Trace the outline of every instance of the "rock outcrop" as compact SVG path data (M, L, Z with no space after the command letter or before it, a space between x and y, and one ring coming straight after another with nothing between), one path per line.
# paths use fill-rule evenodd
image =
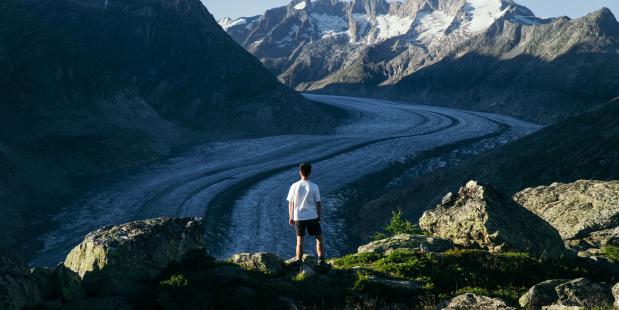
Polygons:
M472 309L481 310L515 310L515 308L508 306L503 300L496 298L492 298L484 296L477 295L472 293L466 293L445 301L437 306L438 309L453 310L468 310Z
M85 293L79 275L65 266L62 263L53 268L32 268L31 273L33 278L36 282L43 298L51 300L59 300L63 302L77 301L85 298Z
M519 298L519 303L522 308L529 309L539 309L544 306L553 304L559 298L555 289L557 286L565 283L569 281L564 279L555 279L551 280L547 280L535 285L528 290L524 295Z
M613 297L610 285L603 283L596 283L584 278L580 278L559 285L555 287L558 297L558 304L566 306L575 306L588 308L599 307L607 307L613 304Z
M42 298L37 285L21 258L11 251L0 246L0 309L13 310L36 305Z
M169 263L182 260L191 250L204 251L205 247L204 238L204 224L202 220L193 218L180 219L164 218L132 222L122 225L105 227L88 234L83 241L70 252L64 263L70 269L78 274L82 279L87 291L98 296L131 295L139 289L141 282L154 279Z
M605 283L597 283L585 278L579 278L572 280L550 280L542 282L534 286L525 294L520 298L519 302L522 307L526 309L545 309L551 307L559 308L560 307L576 307L580 309L585 308L589 309L595 307L608 307L612 305L614 299L611 287Z
M408 234L400 234L395 236L375 241L365 245L360 246L358 249L358 253L368 253L368 252L387 255L393 251L399 249L406 249L417 250L423 252L443 252L453 248L453 243L449 240L429 236Z
M262 252L258 253L241 253L233 255L229 260L231 262L236 264L240 266L245 270L258 272L271 276L275 276L281 274L284 270L284 263L279 257L271 253Z
M549 186L543 186L526 189L515 194L514 199L520 204L545 220L558 230L564 240L569 240L568 245L587 248L600 248L609 244L616 244L619 238L619 181L613 181L607 182L601 181L580 180L573 183L566 184L562 183L554 183Z
M481 185L474 181L470 181L455 195L451 193L447 194L436 208L425 212L419 222L421 228L440 238L450 239L456 245L486 249L491 252L516 251L526 252L545 257L561 257L564 253L564 247L562 239L555 229L539 217L517 204L510 198L487 185Z

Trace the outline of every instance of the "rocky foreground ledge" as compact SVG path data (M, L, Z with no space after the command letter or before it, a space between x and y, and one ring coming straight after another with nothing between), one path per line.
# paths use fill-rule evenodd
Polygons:
M0 309L132 309L136 308L191 309L295 309L304 308L407 309L426 308L449 309L589 309L597 307L608 310L619 303L619 274L616 263L577 254L566 240L590 235L595 229L607 230L613 227L596 214L597 220L583 222L596 229L575 228L586 232L555 228L561 221L537 205L530 193L518 194L516 201L526 199L525 207L487 185L470 181L455 194L448 194L435 209L427 211L420 220L424 234L399 234L361 246L356 253L330 260L328 267L318 266L314 257L306 256L300 266L270 253L239 253L224 261L217 261L207 255L208 244L204 241L204 222L199 219L160 218L101 228L89 234L69 254L64 262L53 268L28 268L19 257L7 249L0 250ZM559 188L556 184L550 189L538 188L542 193ZM571 207L574 199L590 199L571 195ZM556 202L549 207L560 208Z

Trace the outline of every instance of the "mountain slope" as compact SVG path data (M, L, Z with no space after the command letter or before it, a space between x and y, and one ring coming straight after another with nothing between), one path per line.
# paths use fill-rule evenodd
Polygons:
M329 127L332 120L328 114L296 93L280 84L259 62L230 39L199 0L163 1L112 0L106 1L85 0L69 1L29 1L33 10L52 27L60 30L73 39L93 57L116 72L139 91L140 95L166 119L188 128L204 130L213 135L260 135L264 134L310 132Z
M172 147L182 142L182 131L163 119L139 96L116 81L113 76L94 63L73 44L61 36L46 29L19 4L14 1L1 1L0 6L0 206L0 226L2 231L0 241L11 240L13 231L21 225L20 214L46 211L60 198L72 194L85 178L146 162L164 155Z
M511 195L525 188L560 182L568 183L581 179L604 180L615 180L619 178L619 98L599 110L583 114L556 125L547 128L495 150L491 151L475 160L457 167L452 167L415 180L405 185L386 192L366 203L354 217L375 219L370 223L364 222L365 226L359 225L351 229L359 234L368 229L368 225L378 225L388 219L392 208L401 207L410 218L418 218L424 210L434 207L444 194L454 190L463 182L473 179L491 183L501 190Z
M410 0L390 2L379 0L332 1L328 0L303 1L295 0L287 6L268 10L264 15L235 20L225 19L219 23L235 40L256 56L286 84L299 90L338 94L349 94L406 99L424 102L506 113L545 123L552 123L578 113L592 109L591 103L601 104L618 95L619 77L610 69L618 65L619 25L610 11L604 9L579 19L538 19L528 9L508 0ZM581 93L575 93L573 89L587 89Z

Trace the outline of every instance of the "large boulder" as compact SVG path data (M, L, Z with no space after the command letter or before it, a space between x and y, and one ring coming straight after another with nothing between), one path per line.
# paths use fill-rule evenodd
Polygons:
M556 287L569 281L564 279L555 279L551 280L547 280L533 286L519 299L519 303L522 308L529 309L540 309L544 306L551 305L555 303L559 298L555 289Z
M561 257L565 251L563 242L557 231L545 221L526 209L518 205L509 197L487 185L483 185L471 180L455 194L449 193L436 208L425 212L420 219L420 227L435 236L451 240L456 245L485 249L491 252L518 251L527 252L544 257Z
M57 299L66 302L80 300L86 297L79 275L62 264L62 263L53 268L46 268L38 267L31 270L32 277L35 280L44 299Z
M581 180L570 184L554 183L549 186L543 186L526 189L514 195L514 199L520 204L545 220L558 230L563 239L590 239L591 246L598 247L604 246L611 240L617 241L619 231L615 230L619 225L619 181L612 181L608 182Z
M78 274L83 279L83 283L88 292L101 296L130 296L138 292L141 288L141 283L157 278L162 270L172 262L178 262L185 258L187 254L193 251L204 251L205 247L204 238L204 224L202 220L193 218L178 219L170 218L158 218L148 220L131 222L123 225L105 227L88 234L81 243L70 252L64 263L67 267Z
M604 283L596 283L584 278L580 278L558 285L555 289L558 296L558 300L557 305L574 306L584 307L589 309L595 307L605 308L613 304L613 297L611 287Z
M467 293L445 301L438 305L437 306L438 309L457 310L514 310L516 309L508 306L503 300L496 298L492 298L484 296L477 295L472 293Z
M453 243L449 240L421 235L405 234L400 234L395 236L371 242L370 244L363 245L358 248L358 253L375 253L388 255L388 254L397 249L410 249L425 252L443 252L453 248Z
M276 255L271 253L262 252L258 253L241 253L233 255L228 261L240 266L244 269L250 271L259 272L268 275L273 276L280 275L284 270L284 262Z
M17 254L10 250L0 246L0 309L5 309L9 310L16 309L20 309L38 304L41 300L41 296L37 285L23 261Z
M613 301L613 294L609 285L604 283L599 283L593 282L585 278L580 278L572 280L550 280L542 282L534 286L525 294L520 298L519 302L522 307L526 309L547 309L551 308L556 309L574 307L581 309L586 308L588 309L596 307L603 308L609 307Z

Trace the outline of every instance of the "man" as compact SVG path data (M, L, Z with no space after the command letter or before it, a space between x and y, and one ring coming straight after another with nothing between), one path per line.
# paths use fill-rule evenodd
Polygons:
M291 186L287 197L289 204L289 224L295 227L297 239L296 250L296 260L298 263L302 262L303 254L303 243L306 229L310 236L316 237L316 251L318 256L319 264L325 264L324 259L320 221L321 207L322 209L319 187L308 179L312 170L311 164L307 163L303 163L299 167L300 180Z

